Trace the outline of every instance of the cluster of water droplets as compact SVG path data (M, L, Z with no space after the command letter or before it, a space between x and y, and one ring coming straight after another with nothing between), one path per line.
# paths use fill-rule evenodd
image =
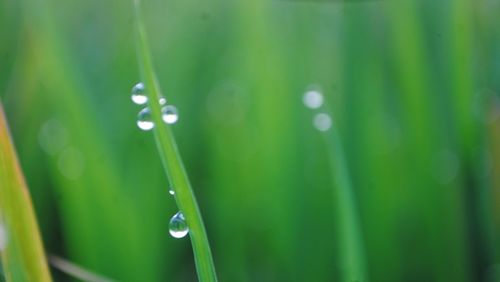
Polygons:
M172 237L177 238L184 238L190 231L183 214L179 211L170 219L169 226L169 232ZM177 109L175 106L167 104L167 101L165 97L160 97L159 101L158 101L161 107L162 120L168 124L175 124L178 120L178 114ZM149 107L144 107L138 114L137 124L140 129L146 131L153 129L155 125L153 120L151 111ZM148 101L148 97L145 93L145 87L143 83L139 81L132 89L132 93L131 98L134 103L138 105L145 105ZM174 190L172 187L168 190L170 195L175 196Z
M165 123L170 124L175 124L178 120L178 112L176 107L172 105L167 105L167 101L165 97L160 97L158 103L162 106L161 111L162 115L162 119ZM154 128L155 125L152 116L151 109L148 107L144 107L138 114L137 125L141 130L148 131ZM145 93L145 88L144 83L140 82L133 86L131 98L134 103L138 105L145 105L148 101L148 97Z
M306 107L315 111L321 109L324 103L324 99L323 95L321 91L318 87L312 87L304 93L303 98L303 102ZM317 112L314 116L312 122L314 127L318 130L323 132L327 131L331 128L332 124L332 118L328 113L324 112Z

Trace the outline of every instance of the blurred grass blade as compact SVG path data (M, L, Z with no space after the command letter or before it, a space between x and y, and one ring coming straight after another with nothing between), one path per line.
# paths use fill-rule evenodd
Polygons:
M282 1L287 2L306 3L328 4L338 4L342 3L345 4L356 3L373 2L384 1L382 0L279 0Z
M7 127L6 119L0 103L0 224L4 224L5 232L4 236L5 244L5 249L1 250L3 268L7 281L36 281L43 282L51 280L34 212L29 193L27 189Z
M55 268L73 277L83 281L90 282L112 282L113 280L98 274L92 272L82 267L55 255L50 255L49 260L51 265Z
M165 125L162 119L160 105L158 102L161 96L161 91L154 71L145 30L141 17L140 4L140 0L135 0L135 9L137 33L138 37L138 53L139 63L144 84L149 98L147 103L151 109L154 123L155 123L154 133L156 142L162 162L175 193L175 200L180 210L184 216L189 227L189 232L192 244L197 272L200 281L217 281L214 265L208 240L205 229L197 203L173 136L170 127Z
M342 270L341 275L342 281L368 281L368 277L366 271L366 258L361 233L358 212L356 206L351 183L341 139L334 125L324 136L329 155L329 159L333 170L332 174L335 185L335 199L336 223L339 234L339 257L342 263Z

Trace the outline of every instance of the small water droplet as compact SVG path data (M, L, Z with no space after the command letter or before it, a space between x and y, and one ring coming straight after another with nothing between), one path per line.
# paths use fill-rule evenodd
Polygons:
M138 117L137 124L139 128L145 131L146 131L150 130L154 128L154 123L152 119L151 112L149 108L145 108L139 112Z
M142 82L138 82L132 89L132 94L131 98L134 103L140 105L141 105L145 104L148 100L147 96L145 95L144 90L145 88L143 83Z
M166 104L167 102L166 98L164 96L160 96L159 100L159 104L162 106Z
M328 114L324 113L319 113L315 115L313 122L314 127L319 130L325 132L323 131L327 131L331 128L332 122L331 118Z
M173 238L182 238L186 236L188 234L189 230L183 215L181 212L177 212L171 219L169 223L169 232Z
M4 225L0 223L0 252L4 250L7 244L8 239L7 235L7 231Z
M169 194L171 195L175 195L175 192L171 186L169 189Z
M164 106L161 110L162 114L162 118L165 123L169 124L173 124L177 122L178 118L178 114L177 109L175 106L171 105L166 105L168 106Z
M318 90L309 90L304 94L303 99L303 101L306 106L311 109L316 109L322 106L324 101L324 99L322 93Z

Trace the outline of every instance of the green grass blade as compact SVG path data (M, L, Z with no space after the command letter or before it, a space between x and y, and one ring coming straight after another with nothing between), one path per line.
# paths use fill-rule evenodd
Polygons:
M328 151L330 164L332 167L332 175L335 186L334 191L336 219L336 223L339 234L339 257L342 263L342 268L341 275L342 281L368 281L368 277L366 269L366 260L364 246L362 240L361 231L358 213L356 206L350 177L341 140L334 125L328 131L324 133L324 137Z
M6 241L5 249L1 251L2 262L4 271L7 281L38 281L43 282L51 280L44 252L42 243L30 197L7 127L6 120L0 103L0 224L4 224L7 237Z
M154 133L156 142L161 159L168 177L173 187L177 204L180 210L183 214L190 229L189 233L191 239L198 276L200 281L217 281L212 256L205 229L199 209L187 175L185 170L172 133L170 127L164 124L162 120L160 104L158 102L161 96L161 91L154 71L145 30L141 17L140 4L140 0L135 0L135 8L137 35L137 43L139 63L144 84L149 97L148 104L151 109L154 123L155 123Z

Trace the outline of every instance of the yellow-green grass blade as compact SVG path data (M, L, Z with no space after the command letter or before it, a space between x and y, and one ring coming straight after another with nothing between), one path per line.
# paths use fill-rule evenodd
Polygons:
M0 223L4 229L3 234L5 245L1 252L3 271L7 281L38 281L42 282L51 280L42 243L29 193L8 131L6 120L0 103Z

